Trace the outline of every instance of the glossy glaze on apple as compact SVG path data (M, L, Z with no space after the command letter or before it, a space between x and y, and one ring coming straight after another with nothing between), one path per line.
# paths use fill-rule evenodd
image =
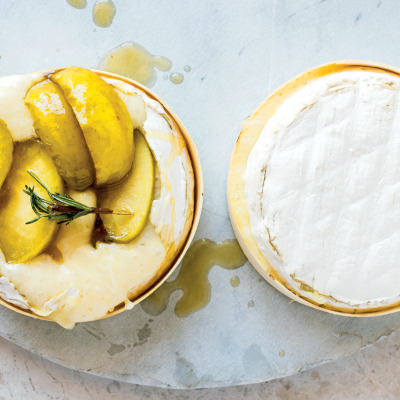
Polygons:
M102 154L94 155L99 149L88 138L97 128L85 130L85 118L81 105L71 99L67 80L42 74L33 74L26 76L0 78L0 106L8 98L10 102L5 109L0 109L0 119L4 120L14 140L14 147L35 143L53 157L59 173L69 185L65 185L64 193L89 206L104 206L127 207L124 196L146 197L151 192L151 203L135 200L135 217L110 216L102 219L109 236L107 242L98 242L95 249L91 243L96 215L90 215L77 219L67 226L62 225L49 242L59 256L56 262L53 256L54 251L38 251L39 255L22 262L8 262L0 251L0 293L4 299L21 305L66 327L72 327L75 322L87 321L103 317L116 306L123 302L129 307L130 301L146 290L169 266L182 246L191 227L194 203L193 196L194 185L192 168L185 141L173 121L168 117L161 104L150 98L128 83L118 79L105 78L107 88L118 94L130 117L123 127L132 132L134 155L149 161L150 156L155 162L142 162L142 171L135 174L134 168L121 173L124 179L119 183L118 175L112 174L101 164ZM64 152L59 150L49 151L52 143L45 138L54 133L40 132L40 123L29 101L29 90L43 80L50 82L59 84L81 127L93 164L87 164L85 155L73 164L90 165L86 169L90 173L83 179L75 179L80 173L67 177L72 168L61 169L56 162ZM110 153L108 166L121 171L120 161L129 157L130 142L123 138L123 131L117 142L123 144L122 148L114 147ZM142 191L134 190L138 177L144 174L154 174L154 194L152 182L147 182ZM95 172L94 183L87 185L91 179L90 168L94 165ZM55 114L53 130L60 125ZM115 118L118 123L125 119L123 115ZM0 194L0 213L4 203ZM101 133L106 139L111 133ZM1 190L4 198L5 185ZM28 174L25 183L30 183ZM13 170L12 165L8 178Z

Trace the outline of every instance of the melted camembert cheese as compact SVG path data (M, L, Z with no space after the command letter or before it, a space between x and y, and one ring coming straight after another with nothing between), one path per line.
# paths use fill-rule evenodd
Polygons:
M81 218L66 226L62 226L51 247L63 256L57 260L46 252L24 264L7 264L0 250L0 293L4 299L22 308L30 309L36 314L57 322L64 327L71 328L77 322L94 320L105 316L118 305L124 302L127 309L132 306L130 302L136 295L142 293L168 268L183 244L190 229L193 216L194 198L194 181L191 163L185 142L174 122L168 117L162 105L126 82L118 79L105 78L115 89L127 106L135 126L143 132L150 147L157 165L157 184L149 220L140 235L128 244L108 243L98 243L95 249L90 242L95 218L92 214ZM24 98L27 91L33 84L43 79L43 74L24 75L0 78L0 118L6 122L15 141L25 140L36 136L32 119L24 104ZM82 192L68 191L73 198L90 206L96 206L96 193L90 188ZM144 102L144 107L138 107L138 102Z

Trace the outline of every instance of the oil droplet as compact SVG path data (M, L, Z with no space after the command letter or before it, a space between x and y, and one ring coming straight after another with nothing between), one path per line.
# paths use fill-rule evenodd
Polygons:
M248 308L250 308L254 307L254 301L252 300L251 299L248 303Z
M173 63L167 58L159 56L155 56L138 44L133 42L127 42L116 48L111 50L104 58L100 64L99 68L104 70L110 72L125 76L149 87L155 83L156 79L156 68L162 71L166 71L170 69Z
M235 275L235 276L230 279L230 283L232 287L238 287L240 284L240 279L239 277Z
M87 5L87 0L67 0L67 3L73 7L79 9L84 9Z
M279 352L279 356L282 357L286 356L285 355L285 351L284 350L280 350Z
M170 76L170 81L175 84L180 84L184 81L184 77L183 74L179 73L171 73Z
M190 72L191 71L191 67L189 65L185 65L184 67L184 71L186 72Z
M149 297L141 303L142 309L147 313L154 316L159 315L166 309L171 294L177 290L182 290L183 294L175 307L175 314L179 317L184 317L205 307L209 302L211 298L211 286L208 280L208 276L209 272L214 265L218 265L226 269L237 269L245 264L246 258L236 240L230 239L220 243L216 243L207 239L202 239L197 241L190 247L183 260L180 271L176 279L170 282L166 282Z
M97 0L93 7L92 13L94 22L97 26L105 28L111 25L113 20L116 13L116 8L112 0Z

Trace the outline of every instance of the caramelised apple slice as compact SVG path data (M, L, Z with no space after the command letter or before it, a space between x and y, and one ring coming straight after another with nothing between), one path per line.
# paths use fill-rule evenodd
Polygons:
M155 178L155 170L153 158L151 151L144 137L139 131L135 131L135 152L134 161L132 169L126 178L118 185L104 190L99 193L99 207L131 212L134 214L129 216L112 214L108 215L102 215L101 217L109 238L116 242L123 243L131 241L141 232L145 225L150 211L153 197L154 184Z
M54 83L50 81L43 81L31 88L28 92L25 99L25 103L30 111L34 122L35 131L46 147L46 149L51 156L60 174L68 186L74 189L82 190L89 186L94 181L95 173L93 163L87 146L78 122L61 89Z
M95 166L96 173L95 186L109 185L121 181L131 168L133 160L134 150L133 124L126 106L113 88L95 73L86 69L75 67L71 67L51 75L51 79L59 85L63 91L76 116L81 127Z
M52 192L63 192L63 183L51 158L45 149L44 145L38 141L33 140L24 142L16 143L11 168L0 192L0 247L8 263L21 263L32 259L43 251L51 242L59 227L56 223L43 218L32 224L27 225L26 222L33 220L36 216L32 209L29 198L23 191L26 185L35 187L35 191L46 199L50 200L45 190L39 186L35 180L28 174L27 170L31 169L46 182Z
M0 190L7 175L11 165L13 156L13 143L12 136L5 122L0 119Z

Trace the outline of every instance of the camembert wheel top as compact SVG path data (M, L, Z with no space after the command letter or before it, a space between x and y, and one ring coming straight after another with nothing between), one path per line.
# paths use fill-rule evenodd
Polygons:
M400 73L398 69L374 63L352 61L333 63L312 69L282 86L263 103L249 119L240 135L233 154L229 173L228 194L231 220L236 234L247 256L263 277L285 294L304 304L345 315L376 315L397 310L400 302L400 275L399 260L400 236Z

